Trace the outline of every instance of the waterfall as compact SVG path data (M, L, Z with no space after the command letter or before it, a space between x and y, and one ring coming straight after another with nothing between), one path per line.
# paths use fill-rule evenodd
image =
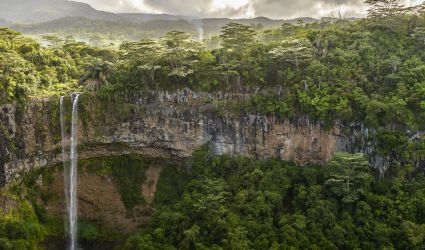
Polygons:
M61 135L61 143L62 155L62 159L64 170L64 191L66 199L66 205L67 209L69 205L68 184L69 182L68 178L69 174L68 175L69 169L68 164L69 164L67 155L66 150L66 146L65 139L66 141L65 130L64 109L63 104L64 100L64 96L60 96L60 115Z
M202 42L204 39L204 34L203 21L199 19L200 20L196 20L192 19L193 20L187 20L190 22L194 25L197 31L198 39L198 40Z
M75 94L73 102L72 113L71 141L71 153L70 157L71 163L69 177L70 178L69 185L69 203L68 207L69 215L69 226L70 240L69 249L74 250L76 247L77 220L77 185L77 168L78 154L77 150L78 114L78 102L79 94Z
M73 94L72 97L72 111L71 134L71 141L69 161L67 161L65 142L64 110L63 109L63 97L60 98L60 115L61 125L62 147L62 155L64 167L65 191L66 202L68 215L68 219L67 228L69 240L68 245L68 250L75 250L77 247L77 221L78 217L77 190L77 178L78 170L77 172L78 154L77 150L78 122L78 102L79 94Z
M202 26L202 24L200 24L197 26L198 32L198 37L199 41L203 41L204 39L204 30Z

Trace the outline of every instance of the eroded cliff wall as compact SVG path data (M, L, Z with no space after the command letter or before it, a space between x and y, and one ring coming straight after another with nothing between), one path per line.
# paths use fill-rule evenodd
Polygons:
M138 154L153 157L171 156L189 157L193 150L205 144L209 144L215 154L226 154L253 157L275 157L296 162L301 165L312 163L316 164L327 162L335 151L359 151L359 145L368 131L355 124L345 128L337 123L331 128L325 128L319 123L303 118L292 120L236 112L221 103L242 101L245 97L244 95L196 93L188 90L183 90L172 93L164 92L152 92L140 94L129 94L115 98L103 99L90 94L82 95L79 105L80 115L79 128L79 158L84 159L112 155ZM61 143L59 117L59 96L45 99L32 99L25 106L14 104L0 106L0 166L1 184L3 185L21 173L28 170L61 163ZM65 101L66 134L70 134L71 101L69 96Z

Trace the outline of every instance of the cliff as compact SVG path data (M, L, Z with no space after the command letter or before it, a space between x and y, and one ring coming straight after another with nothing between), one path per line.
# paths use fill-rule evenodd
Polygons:
M337 151L348 151L352 152L367 151L366 139L369 131L360 125L343 126L337 123L330 128L325 128L318 122L312 122L307 118L291 119L281 119L253 114L238 113L219 103L232 103L246 99L244 95L198 93L187 90L182 90L173 93L163 92L154 92L127 95L109 99L102 99L89 94L84 94L79 103L80 121L79 128L79 158L84 159L106 156L134 154L152 157L190 157L193 150L205 144L209 144L215 154L225 154L264 158L273 157L295 162L300 165L325 163ZM28 170L61 163L61 144L59 114L59 96L45 99L32 99L26 105L8 104L0 107L0 166L1 184L4 185L19 174ZM66 134L70 135L71 100L69 96L65 101ZM387 164L379 158L376 165L385 169Z

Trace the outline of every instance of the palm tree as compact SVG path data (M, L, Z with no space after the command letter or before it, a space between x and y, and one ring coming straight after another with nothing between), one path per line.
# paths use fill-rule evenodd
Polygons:
M101 86L109 84L107 80L107 78L111 72L113 67L111 63L109 62L99 62L89 65L86 69L86 70L84 74L80 79L80 84L83 85L85 90L90 91L94 91L98 90Z

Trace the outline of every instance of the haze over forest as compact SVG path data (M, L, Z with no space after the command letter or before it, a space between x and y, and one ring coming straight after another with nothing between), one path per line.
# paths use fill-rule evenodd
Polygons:
M130 6L130 2L122 1L111 1L119 4L113 9L114 4L103 1L90 2L94 7L86 3L63 0L1 0L0 5L0 24L25 33L39 35L39 34L54 33L60 36L67 36L71 35L80 40L88 42L95 36L104 40L109 40L118 43L124 40L137 40L150 37L157 38L172 30L180 30L190 33L193 37L217 35L222 27L231 21L229 17L245 17L236 21L240 23L255 26L260 29L279 27L283 22L297 23L300 19L276 20L265 17L251 18L253 15L235 15L220 11L220 15L208 13L194 13L182 12L171 14L157 14L157 12L167 13L167 9L153 11L153 13L145 13L152 8L141 8L139 4L144 1L134 1L134 8L123 8L122 6ZM117 13L97 10L96 6L101 8L109 5L108 9ZM316 21L312 18L301 18L306 22ZM187 1L180 1L180 5L187 4ZM238 13L243 9L231 9ZM167 2L164 6L173 6ZM119 11L123 11L128 13L118 13ZM221 18L218 16L227 16ZM200 16L194 15L203 14Z

